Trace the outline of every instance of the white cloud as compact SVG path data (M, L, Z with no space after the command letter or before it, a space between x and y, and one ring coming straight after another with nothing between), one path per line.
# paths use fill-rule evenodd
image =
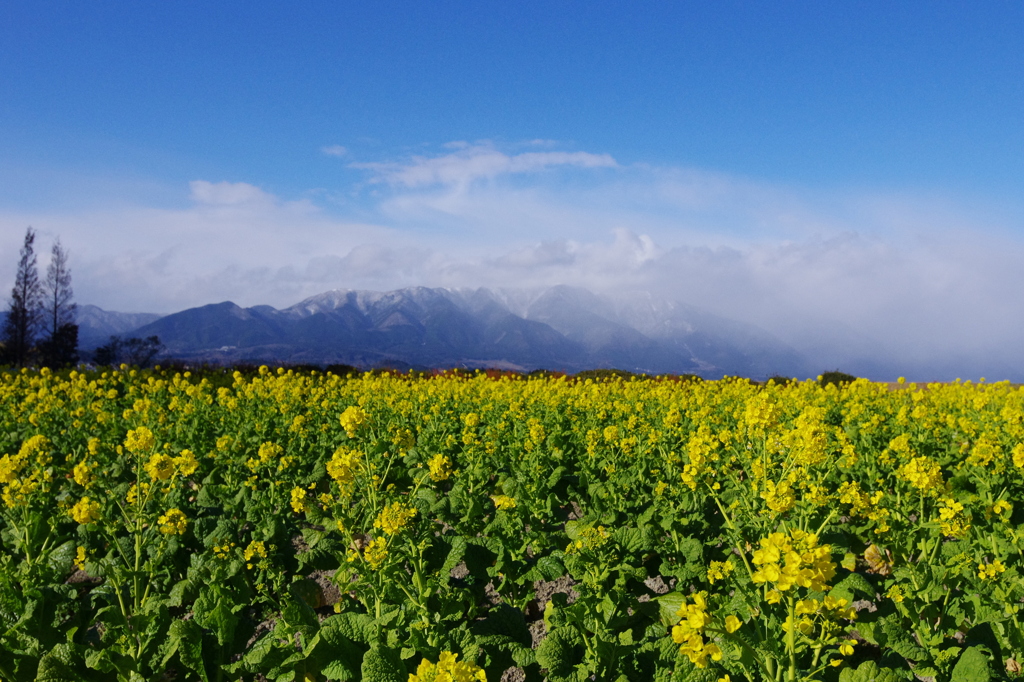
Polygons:
M191 191L191 198L196 202L202 204L224 206L233 206L245 204L264 203L272 202L273 198L254 185L242 182L233 183L224 181L215 183L203 180L196 180L189 183Z
M503 175L532 173L556 167L597 168L611 168L617 165L614 159L608 154L595 154L584 152L527 152L511 155L501 152L489 144L448 143L455 151L445 155L433 157L415 156L406 163L353 163L350 167L372 171L375 181L411 188L445 185L463 187L474 181L482 179L492 179Z
M57 234L70 249L77 299L113 310L166 312L217 301L284 306L331 288L391 289L404 286L527 287L569 283L607 292L649 291L760 325L825 361L840 365L847 359L873 354L910 362L958 357L986 358L1024 365L1019 320L1024 318L1024 277L1024 242L1012 232L1016 216L976 201L923 194L788 187L699 170L617 165L608 155L554 151L510 153L479 143L453 146L436 156L362 166L378 184L363 188L359 206L340 218L308 199L285 200L249 183L194 180L188 187L193 204L177 209L117 205L78 212L0 212L0 282L11 282L25 225L38 229L41 256ZM574 169L570 182L547 171L559 168Z
M348 149L341 145L332 145L321 148L322 153L329 156L342 157L346 156L348 153Z

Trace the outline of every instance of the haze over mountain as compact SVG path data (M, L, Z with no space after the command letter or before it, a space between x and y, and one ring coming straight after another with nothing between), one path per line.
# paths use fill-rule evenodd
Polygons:
M79 327L79 346L84 349L92 349L106 343L112 335L120 335L132 332L140 327L159 319L161 315L149 313L127 313L107 311L93 305L86 304L77 306L77 316L76 320Z
M267 306L241 307L231 302L207 305L148 320L86 307L91 339L100 327L140 337L159 335L170 356L184 360L222 363L261 362L348 364L364 367L491 367L518 370L549 369L575 372L587 369L610 368L649 373L692 373L715 379L726 374L765 378L773 374L804 376L813 373L799 353L758 328L712 315L693 307L648 296L638 300L613 300L580 288L558 286L537 290L495 289L457 289L414 287L385 292L334 289L280 310ZM128 331L131 319L146 322Z

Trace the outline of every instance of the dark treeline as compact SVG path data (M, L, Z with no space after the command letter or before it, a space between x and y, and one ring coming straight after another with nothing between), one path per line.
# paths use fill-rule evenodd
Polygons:
M0 362L16 366L39 365L50 367L62 367L76 364L78 360L78 327L75 321L76 307L74 302L68 256L59 239L53 243L50 262L44 279L39 278L35 248L35 232L31 227L26 231L7 313L0 339Z
M50 262L43 278L39 277L35 247L36 232L29 226L22 245L14 284L0 337L0 364L17 367L37 366L55 369L74 366L81 360L78 345L79 328L76 319L77 306L74 302L68 252L57 238L52 247ZM99 365L114 365L122 363L144 367L149 365L164 348L156 336L144 339L113 336L108 343L95 351L89 359Z

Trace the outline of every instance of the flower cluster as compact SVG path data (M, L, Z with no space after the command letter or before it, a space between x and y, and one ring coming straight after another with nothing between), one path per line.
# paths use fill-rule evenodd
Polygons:
M407 526L410 521L416 516L417 510L401 502L395 502L386 506L379 514L374 523L374 527L379 529L388 535L394 535Z
M290 495L290 505L295 513L301 513L307 510L308 506L307 494L305 489L299 485L292 488Z
M169 535L182 535L186 532L188 524L188 519L184 513L175 507L167 511L158 518L159 529L162 534Z
M75 483L85 488L89 488L93 480L93 470L99 465L94 462L90 463L87 459L83 459L73 467L72 473L72 477Z
M81 498L76 504L71 507L70 514L76 523L83 524L93 523L101 518L101 507L98 501L92 500L87 496Z
M997 560L990 563L979 563L978 568L978 577L984 580L994 580L1000 574L1006 571L1006 567L1001 561Z
M784 592L796 585L815 591L824 591L827 587L827 582L835 576L836 564L831 561L831 547L827 545L818 545L818 536L795 529L788 535L777 531L760 540L760 548L753 552L752 562L759 568L752 575L753 582L757 584L772 584L775 590Z
M588 526L584 528L579 532L575 541L570 542L565 551L567 554L578 554L585 550L599 548L607 544L610 538L610 534L602 524L597 526Z
M79 570L85 570L85 566L88 559L87 549L83 546L77 546L76 551L76 557L74 561L74 566Z
M451 460L442 454L438 453L428 461L429 473L431 480L438 482L446 480L451 476L454 470Z
M143 426L128 431L125 442L125 447L134 454L140 454L151 451L155 447L156 441L152 431L148 428Z
M280 445L272 442L264 442L259 447L256 458L249 458L246 462L247 467L252 471L255 471L272 460L276 460L282 457L284 450Z
M151 456L144 468L147 474L152 480L165 480L169 479L173 476L175 468L173 459L165 454L158 453Z
M516 500L509 496L502 494L491 495L491 498L497 510L506 510L514 508L517 506Z
M236 543L225 540L222 544L212 546L214 554L217 558L226 559L230 558L234 548L236 547Z
M382 538L372 538L367 544L364 550L363 556L372 569L376 570L381 566L387 557L388 553L386 540Z
M735 566L731 560L727 560L723 562L712 561L707 571L707 577L709 584L727 578L734 571Z
M255 558L265 559L268 555L268 553L264 541L251 541L244 551L243 553L243 557L247 563L247 568L252 569L253 565L252 560Z
M340 423L349 438L354 438L359 427L365 423L367 419L367 415L360 407L354 406L350 406L340 415Z
M920 456L912 459L899 470L900 476L906 480L914 487L923 491L935 491L941 488L944 483L941 468L937 462L925 456Z
M336 482L344 496L349 495L364 458L363 453L350 447L342 446L335 450L326 467L328 475Z
M949 537L959 538L964 536L970 528L970 522L965 513L965 508L962 503L952 498L945 497L940 500L939 517L942 534Z
M720 661L723 656L721 649L714 642L706 641L704 635L705 629L712 621L712 616L708 611L707 596L706 592L699 592L692 595L692 604L684 602L677 613L680 620L672 629L671 635L674 642L680 645L680 654L686 655L693 664L699 668L707 667L709 657L712 661ZM738 629L739 625L734 628Z
M778 485L768 479L764 484L764 489L760 491L759 495L765 502L767 507L773 512L777 514L785 512L791 509L796 504L796 498L792 487L788 481L781 481Z
M457 661L458 654L447 651L442 651L436 664L426 659L422 660L417 668L416 673L409 675L409 682L486 682L486 676L484 670L475 664L464 661Z

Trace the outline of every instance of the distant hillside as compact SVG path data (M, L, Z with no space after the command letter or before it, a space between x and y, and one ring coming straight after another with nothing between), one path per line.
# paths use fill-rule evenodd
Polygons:
M417 287L387 292L336 290L314 296L281 311L265 305L244 309L230 302L202 306L159 318L129 331L134 336L159 335L170 355L183 359L212 362L275 362L329 364L342 363L365 367L501 367L514 370L551 369L573 372L593 368L615 368L648 373L691 373L714 377L731 374L754 376L807 374L798 354L762 330L675 303L654 300L614 301L577 288L561 286L535 292L479 289L467 290Z
M79 346L84 350L90 350L98 347L106 343L111 335L123 335L145 325L160 319L160 315L149 313L126 313L107 311L93 305L79 305L77 312L77 322L79 326Z

